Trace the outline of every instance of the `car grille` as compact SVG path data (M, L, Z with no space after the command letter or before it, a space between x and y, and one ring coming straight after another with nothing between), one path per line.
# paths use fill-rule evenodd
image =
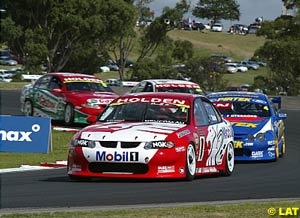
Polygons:
M251 156L251 150L250 149L240 148L235 148L234 151L235 156L245 156L243 155L247 156Z
M139 174L143 174L147 173L149 169L148 165L140 163L99 163L94 162L89 164L89 170L94 173L103 173L107 172L116 173L124 173Z
M119 142L115 141L100 141L101 146L107 148L115 148L117 147L117 143ZM121 148L134 148L138 147L141 142L121 142Z

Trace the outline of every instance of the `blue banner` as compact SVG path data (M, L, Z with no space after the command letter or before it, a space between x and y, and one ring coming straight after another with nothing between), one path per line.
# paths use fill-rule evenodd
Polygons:
M40 117L18 116L4 116L0 115L0 152L9 152L32 153L48 153L51 148L51 122L50 118Z

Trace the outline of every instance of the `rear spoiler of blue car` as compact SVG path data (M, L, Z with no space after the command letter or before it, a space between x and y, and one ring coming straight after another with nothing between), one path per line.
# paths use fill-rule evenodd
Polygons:
M277 96L275 97L269 97L270 101L273 103L278 105L278 110L282 109L281 108L281 106L282 98Z

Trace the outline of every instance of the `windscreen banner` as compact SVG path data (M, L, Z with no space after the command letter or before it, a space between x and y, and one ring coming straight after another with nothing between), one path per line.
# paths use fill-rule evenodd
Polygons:
M4 116L0 115L0 152L8 152L31 153L48 153L51 149L51 122L50 118L39 117L19 116Z

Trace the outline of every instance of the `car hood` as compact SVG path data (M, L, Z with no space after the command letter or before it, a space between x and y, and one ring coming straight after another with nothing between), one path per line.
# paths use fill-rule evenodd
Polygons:
M131 142L135 141L137 142L156 141L165 140L167 136L182 128L186 126L185 124L156 123L134 122L110 122L106 123L102 123L93 125L87 127L81 131L81 139L84 139L100 141L126 141Z
M254 116L243 116L241 117L225 117L225 119L229 121L231 124L233 128L234 132L234 134L239 135L245 135L252 134L254 135L259 132L266 131L270 129L271 129L271 120L269 117L267 118L258 117Z
M74 96L77 100L80 99L84 102L89 99L89 101L94 103L97 104L108 104L116 98L118 97L118 95L114 93L108 92L102 92L84 91L72 91L66 93L67 98L74 98Z

